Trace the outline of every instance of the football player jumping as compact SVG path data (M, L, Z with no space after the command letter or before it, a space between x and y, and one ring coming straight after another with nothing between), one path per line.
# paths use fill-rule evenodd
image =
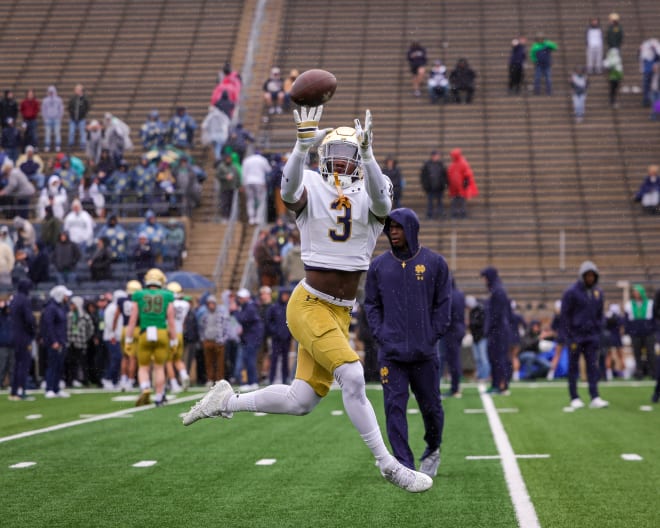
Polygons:
M372 406L366 395L363 369L357 354L349 345L348 330L360 278L368 268L377 238L382 231L385 218L391 210L392 184L382 173L372 153L372 119L370 111L366 111L364 126L356 119L354 128L318 129L323 106L293 110L298 133L296 145L284 168L281 185L281 195L286 207L296 214L296 222L301 235L302 257L306 270L305 276L292 293L287 309L287 321L293 337L299 342L296 378L291 385L273 385L245 394L235 394L227 381L219 381L182 419L185 426L203 418L216 417L232 418L233 412L243 411L301 415L309 413L328 392L334 380L339 384L347 414L374 456L383 477L395 485L410 492L422 492L432 487L432 478L403 466L387 449ZM320 173L303 169L308 151L319 142Z

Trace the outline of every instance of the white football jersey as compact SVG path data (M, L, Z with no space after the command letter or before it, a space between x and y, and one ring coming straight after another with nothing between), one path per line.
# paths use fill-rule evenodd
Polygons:
M190 304L188 301L181 299L175 299L173 303L174 309L175 328L177 334L183 334L183 327L185 319L190 309Z
M363 181L359 181L351 187L342 190L350 202L350 207L339 204L337 190L323 180L321 175L314 171L304 170L303 184L307 191L307 204L295 220L301 235L301 258L306 266L347 271L364 271L368 269L373 251L378 237L383 229L383 225L369 210L370 199Z

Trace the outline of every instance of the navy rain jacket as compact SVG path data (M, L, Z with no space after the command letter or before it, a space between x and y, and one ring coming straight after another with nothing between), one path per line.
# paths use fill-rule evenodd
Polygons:
M560 324L560 335L569 343L583 343L591 341L599 341L604 325L604 298L602 290L598 286L599 273L596 265L590 261L584 261L580 267L578 280L564 292L561 303ZM587 288L583 276L589 271L595 272L596 280L592 288Z

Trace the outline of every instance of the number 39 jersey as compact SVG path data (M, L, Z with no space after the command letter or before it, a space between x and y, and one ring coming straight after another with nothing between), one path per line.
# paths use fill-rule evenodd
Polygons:
M152 326L163 329L167 329L167 311L168 305L174 301L174 294L168 290L147 288L133 293L131 299L137 303L139 314L139 319L141 328L145 328Z
M351 187L343 189L344 196L350 204L344 203L340 200L336 189L326 183L318 173L305 169L303 177L303 184L307 191L307 204L295 220L301 235L301 258L306 266L347 271L364 271L368 269L373 251L378 237L383 229L383 224L369 210L370 199L363 181L359 181Z

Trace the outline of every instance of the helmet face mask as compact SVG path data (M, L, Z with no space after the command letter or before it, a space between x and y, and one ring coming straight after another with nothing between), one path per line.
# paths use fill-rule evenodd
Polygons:
M320 171L323 177L330 185L335 186L335 173L338 178L341 187L346 189L362 178L361 165L361 159L355 130L350 127L340 127L327 134L318 150Z

